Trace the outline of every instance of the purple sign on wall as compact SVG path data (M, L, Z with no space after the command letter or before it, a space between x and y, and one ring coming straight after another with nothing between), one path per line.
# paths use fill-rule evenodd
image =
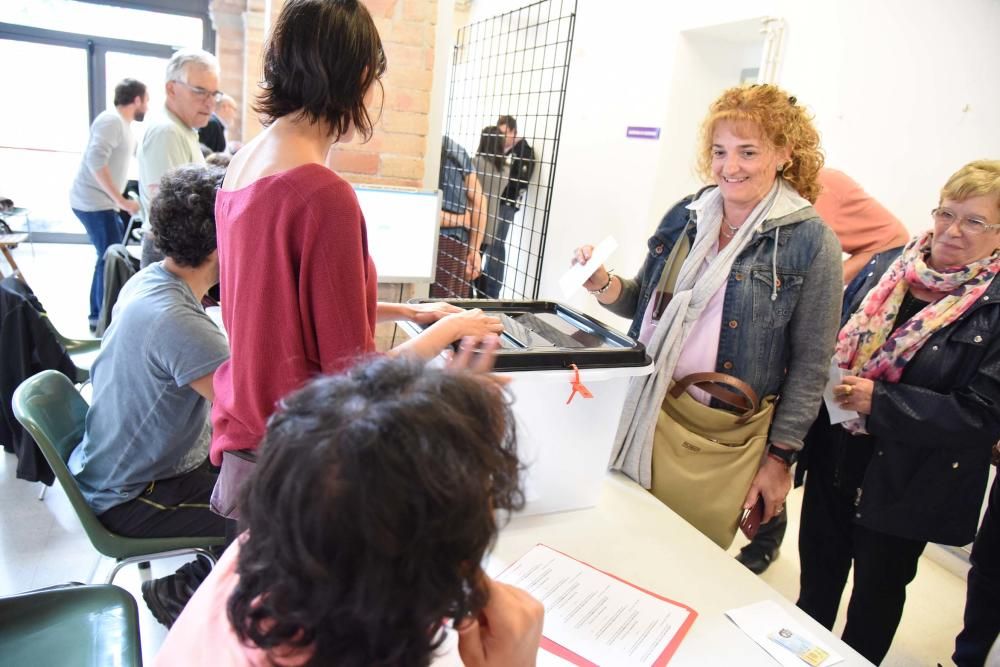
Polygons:
M660 127L648 127L628 126L626 136L629 138L647 139L658 140L660 135Z

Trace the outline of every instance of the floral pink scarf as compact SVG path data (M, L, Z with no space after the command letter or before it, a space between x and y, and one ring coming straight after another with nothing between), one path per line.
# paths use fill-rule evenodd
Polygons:
M996 254L955 270L937 271L927 265L933 232L926 232L909 243L839 332L834 358L840 368L849 369L855 376L892 383L898 382L908 362L934 333L956 321L988 288L1000 268L1000 255ZM911 285L945 294L942 298L926 306L892 333L892 328L904 297ZM864 433L865 419L844 422L843 427L853 433Z

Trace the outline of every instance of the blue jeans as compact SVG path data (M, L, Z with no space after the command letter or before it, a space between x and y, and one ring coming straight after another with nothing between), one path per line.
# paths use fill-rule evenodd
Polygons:
M93 325L98 319L103 298L104 268L104 254L109 246L121 242L124 231L120 218L115 210L83 211L72 209L85 228L89 237L97 252L97 258L91 284L90 299L89 320Z
M517 210L514 206L501 202L499 210L493 237L484 240L481 246L484 262L482 273L474 283L477 295L493 299L498 298L504 281L506 262L506 239Z

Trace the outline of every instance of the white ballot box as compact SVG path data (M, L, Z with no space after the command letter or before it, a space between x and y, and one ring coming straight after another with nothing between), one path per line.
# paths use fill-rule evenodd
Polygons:
M584 314L554 302L535 301L446 300L462 308L479 308L498 315L505 324L496 363L496 373L511 377L508 389L513 399L519 455L526 468L525 489L527 503L523 514L545 513L595 506L608 465L629 381L653 372L653 364L646 354L644 346ZM414 325L403 325L412 334L419 329Z

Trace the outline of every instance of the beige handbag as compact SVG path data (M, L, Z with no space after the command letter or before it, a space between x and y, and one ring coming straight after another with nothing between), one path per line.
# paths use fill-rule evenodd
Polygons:
M652 494L725 550L730 546L737 530L744 500L765 453L769 429L774 409L774 396L760 401L751 387L740 379L720 373L694 373L673 384L662 404L655 431L652 458ZM737 413L706 406L690 396L686 389L694 384L714 397L741 410ZM720 384L729 386L739 391L725 390Z

